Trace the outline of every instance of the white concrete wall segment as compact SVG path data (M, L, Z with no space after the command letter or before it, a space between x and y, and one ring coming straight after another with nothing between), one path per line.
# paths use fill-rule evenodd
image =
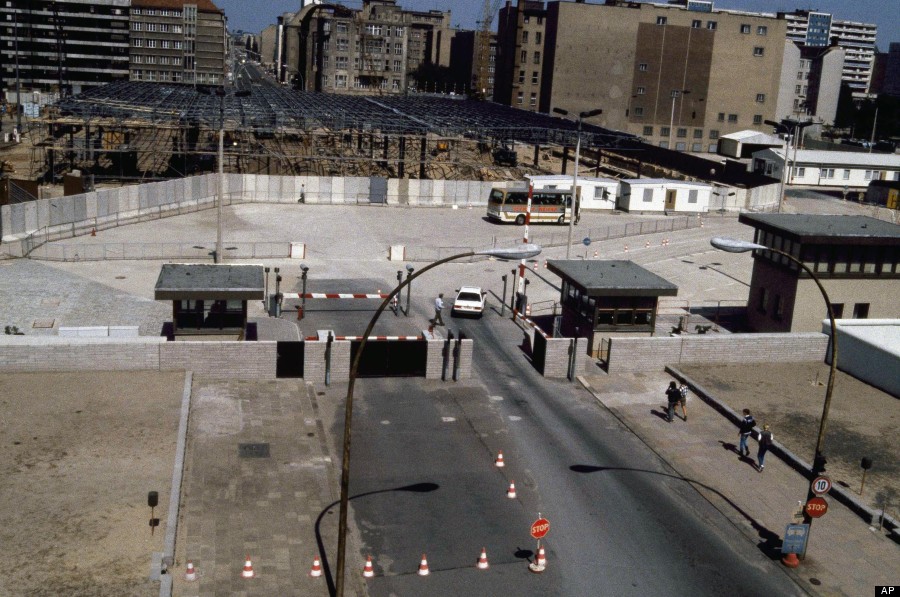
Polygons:
M166 342L159 346L159 370L191 370L197 377L224 379L276 379L277 342L188 341Z
M838 353L837 365L839 369L900 399L900 376L896 375L900 368L900 320L889 319L856 320L845 319L837 321ZM822 332L830 335L830 322L826 320L822 322Z
M60 371L149 370L159 370L159 349L166 339L158 337L144 337L131 339L119 338L111 340L107 338L62 338L54 336L0 336L0 372Z
M827 335L816 333L794 333L790 334L737 334L719 335L713 334L639 338L610 337L610 351L607 368L611 372L658 370L668 364L687 363L751 363L774 362L810 362L824 359L828 342Z

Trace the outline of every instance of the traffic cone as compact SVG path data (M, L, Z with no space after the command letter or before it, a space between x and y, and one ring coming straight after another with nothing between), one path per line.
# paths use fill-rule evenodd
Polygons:
M544 571L546 567L546 561L545 554L543 546L540 546L534 563L529 564L529 570L536 573L540 573Z
M504 459L502 451L499 451L495 461L495 466L498 467L503 467L505 466Z
M425 552L424 554L423 552L420 564L418 570L418 575L422 576L426 576L430 574L430 572L427 561Z
M536 260L533 265L533 270L536 271L537 271L538 267L538 263Z
M596 249L593 255L594 260L595 259L598 258L598 252Z
M247 556L242 572L242 578L253 578L255 575L252 565L252 563L249 556Z
M318 577L322 575L322 572L320 560L318 554L315 555L311 570L309 574L310 577Z
M646 242L645 248L650 248L650 241L649 240L647 241Z
M512 499L516 498L516 492L514 482L511 481L507 493L507 497Z
M363 576L367 578L374 577L374 572L371 555L368 555L366 561L363 572Z
M628 244L624 245L624 252L628 253L628 245L626 245Z
M188 561L186 566L185 581L193 581L197 580L197 574L194 566L192 562Z
M544 264L544 268L547 269L548 267L548 262L545 258Z
M486 554L486 550L483 546L483 548L477 563L477 569L488 569L489 565Z
M782 563L786 566L790 568L797 568L800 564L797 554L793 553L788 553L782 557Z

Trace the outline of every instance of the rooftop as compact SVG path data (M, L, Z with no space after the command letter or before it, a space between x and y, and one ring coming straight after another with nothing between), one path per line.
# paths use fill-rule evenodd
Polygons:
M866 216L846 215L776 214L778 213L763 214L742 213L739 217L739 222L770 231L788 235L801 242L817 241L830 243L845 242L850 239L866 241L861 244L869 244L873 241L887 241L878 244L900 244L900 225L895 224Z
M811 150L796 150L796 156L792 151L790 159L792 163L805 164L875 166L900 168L900 154L872 153L845 151ZM773 148L762 151L771 151L780 159L784 159L784 148Z
M678 287L659 276L631 261L619 260L548 260L548 269L564 279L584 288L589 295L600 296L677 296Z
M247 300L264 298L264 288L263 267L259 265L186 264L163 264L155 288L154 299L160 300L204 299L215 300Z

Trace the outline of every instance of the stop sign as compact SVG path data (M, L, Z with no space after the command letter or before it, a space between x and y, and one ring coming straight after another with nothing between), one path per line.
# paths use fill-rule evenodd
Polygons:
M544 518L540 518L531 525L530 533L533 537L537 539L543 538L548 532L550 527L550 524L548 520Z
M828 506L826 500L821 497L813 497L806 503L805 510L808 515L813 518L819 518L827 512Z

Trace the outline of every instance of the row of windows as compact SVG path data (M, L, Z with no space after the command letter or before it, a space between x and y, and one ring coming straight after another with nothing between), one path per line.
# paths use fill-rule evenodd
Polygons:
M873 180L881 180L882 172L878 170L864 170L864 180L868 181ZM835 168L822 168L820 171L820 178L825 179L835 179ZM806 174L806 167L798 167L794 176L793 179L804 178ZM849 180L851 175L851 169L842 169L842 180Z
M704 151L703 144L701 143L692 143L691 146L690 151L696 153L700 153ZM675 142L675 149L678 151L687 151L687 142ZM706 152L711 153L717 153L718 143L709 143L706 149ZM669 145L668 141L664 140L659 142L659 147L668 149Z
M182 58L179 56L157 56L131 55L131 62L135 64L155 64L170 65L180 66L182 63Z
M152 39L132 38L131 43L132 47L141 48L140 47L170 49L181 49L185 46L182 41L161 40Z
M538 45L542 44L542 32L538 31L539 32L535 32L534 39L534 43ZM523 44L529 43L529 31L522 31L521 42Z
M363 80L359 77L354 77L353 82L353 87L357 89L369 89L374 88L383 89L387 89L388 85L388 80L383 78L379 79L377 85L364 84ZM348 87L348 75L344 74L334 74L334 88L344 89ZM401 81L398 79L392 79L390 83L392 91L399 91L401 88ZM329 88L329 77L326 75L322 77L323 85Z
M539 71L532 71L531 82L534 85L538 84L539 80ZM518 79L519 84L524 84L526 77L526 71L520 69Z
M527 63L528 59L528 50L521 50L520 57L520 63L522 64ZM533 64L540 64L541 56L541 51L535 51L533 55Z
M758 103L765 103L766 99L766 95L763 93L757 93L755 100ZM646 95L646 87L640 86L636 88L635 95ZM719 113L720 121L723 121L724 117L724 113ZM524 75L524 71L520 71L520 82L522 82L521 80ZM673 90L672 97L677 97L676 93L679 93ZM533 75L537 76L536 71Z
M131 13L135 15L162 16L166 16L181 17L181 11L174 10L154 9L147 9L133 8Z
M399 60L394 60L392 64L390 60L368 59L363 62L362 70L371 71L382 71L403 72L403 63ZM349 61L348 57L342 56L336 56L334 62L334 68L346 70L349 69ZM354 58L353 68L356 70L361 70L361 61L359 57ZM330 60L326 55L323 59L324 66L328 66Z
M164 23L156 24L158 23L152 23L132 22L132 31L142 31L155 32L157 31L165 33L165 32L182 33L182 25L172 25Z
M529 100L529 106L534 107L537 105L537 92L531 92ZM517 102L516 100L517 105L524 105L524 92L519 91L517 95Z
M173 82L182 82L182 71L161 71L137 69L133 69L131 72L131 80L138 81L150 81Z
M643 136L648 137L654 135L654 126L644 126L643 131ZM687 138L687 128L676 128L676 136L680 138ZM692 137L695 139L703 139L703 129L693 129ZM709 139L714 140L719 138L720 131L716 129L711 129L709 132ZM668 136L670 133L670 127L664 126L660 128L660 136Z
M752 30L752 26L749 24L740 24L740 32L743 34L750 34ZM715 31L718 27L717 21L706 21L706 29ZM763 36L767 35L767 26L757 26L756 33L759 35ZM656 25L667 25L667 17L663 16L658 16L656 20ZM697 19L692 21L691 28L697 29L702 28L703 24L701 20Z
M819 274L833 275L854 274L870 274L874 275L893 274L900 274L900 256L894 247L884 246L809 245L801 245L777 234L762 230L756 230L756 243L780 250L799 259L810 269ZM796 263L784 256L771 251L757 250L754 255L783 265L794 271L799 269Z

